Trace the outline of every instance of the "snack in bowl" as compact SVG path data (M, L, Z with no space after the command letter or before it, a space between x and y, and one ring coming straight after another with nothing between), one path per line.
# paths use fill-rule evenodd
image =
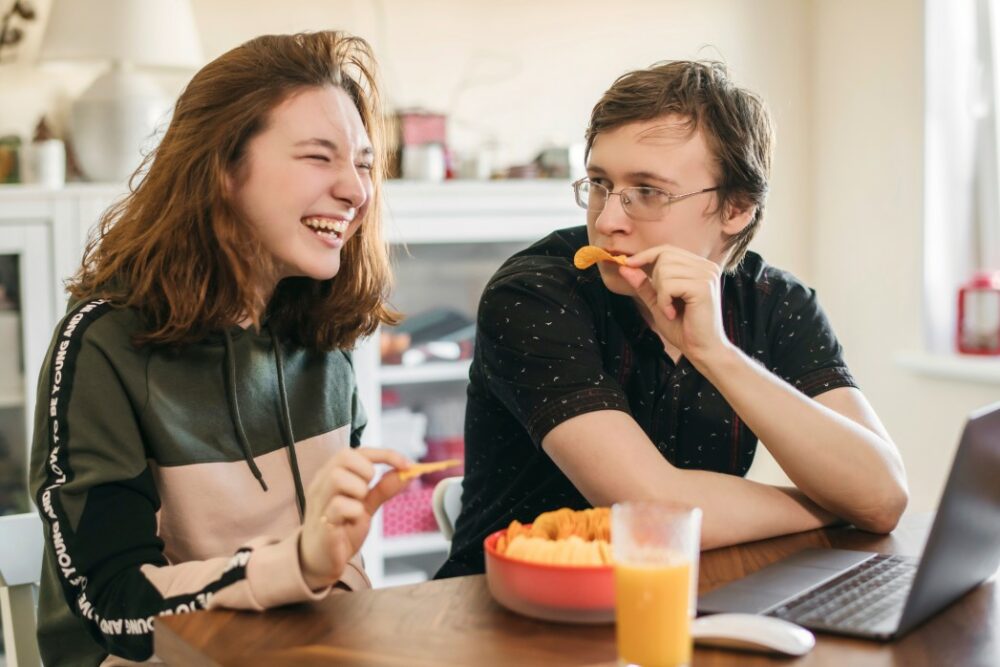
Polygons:
M578 249L574 256L574 266L581 270L585 269L600 261L612 261L624 266L627 258L625 255L613 255L601 248L596 246L587 245Z
M508 528L497 531L486 538L484 544L487 583L495 599L502 605L515 612L545 620L579 623L605 623L614 621L614 585L611 561L609 512L608 507L577 511L564 508L540 514L531 525L513 521Z

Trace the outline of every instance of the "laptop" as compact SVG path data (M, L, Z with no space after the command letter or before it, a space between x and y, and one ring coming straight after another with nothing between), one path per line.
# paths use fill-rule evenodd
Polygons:
M901 636L996 573L1000 562L1000 402L973 412L966 423L926 545L920 558L836 549L807 549L703 596L698 601L699 614L739 612L775 616L818 631L886 641Z

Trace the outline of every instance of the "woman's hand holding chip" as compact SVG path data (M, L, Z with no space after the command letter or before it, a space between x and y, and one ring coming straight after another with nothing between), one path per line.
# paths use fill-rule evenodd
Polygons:
M395 471L385 474L374 487L368 488L376 473L375 464L382 463L401 470L409 467L412 463L399 453L389 450L372 448L354 449L345 448L338 451L320 470L310 484L306 494L306 509L299 544L299 559L305 581L312 590L319 590L336 582L341 576L350 558L358 552L368 532L372 516L383 503L403 489L406 484Z

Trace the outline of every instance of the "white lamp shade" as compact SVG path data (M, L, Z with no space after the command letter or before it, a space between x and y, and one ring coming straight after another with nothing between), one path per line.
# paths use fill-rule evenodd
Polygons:
M155 148L170 119L171 101L150 78L129 67L115 66L96 80L72 105L70 116L70 128L79 165L85 176L91 180L118 183L125 181L139 165L144 154Z
M202 64L202 54L189 0L53 0L39 58L43 60L88 60L128 62L134 65L175 68L196 68Z

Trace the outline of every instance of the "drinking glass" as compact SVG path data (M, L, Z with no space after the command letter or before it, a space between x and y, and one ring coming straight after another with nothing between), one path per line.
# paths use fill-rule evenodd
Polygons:
M690 664L692 651L690 627L696 608L701 517L700 509L662 503L641 501L615 504L612 508L611 535L614 569L616 605L615 611L618 664L622 666L657 667L681 667Z

